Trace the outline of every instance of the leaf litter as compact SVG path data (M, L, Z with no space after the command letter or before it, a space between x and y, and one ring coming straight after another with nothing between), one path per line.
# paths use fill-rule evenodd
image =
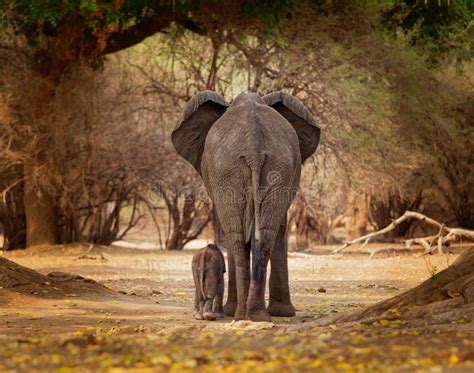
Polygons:
M396 372L403 370L411 371L474 370L474 328L472 319L460 319L458 325L464 327L463 331L428 330L421 328L405 327L400 317L404 310L394 308L388 310L386 317L371 324L355 323L349 328L331 324L325 327L312 326L312 322L322 317L357 310L404 289L397 281L372 286L375 281L371 279L368 285L357 285L339 280L331 283L329 276L324 283L325 293L316 291L323 284L311 282L311 274L296 270L298 279L292 283L295 307L299 310L295 318L273 318L271 323L255 323L227 318L212 322L196 322L192 316L193 291L188 262L192 255L174 255L166 253L159 258L163 264L171 257L175 272L148 279L129 278L124 281L107 282L108 276L122 276L130 262L130 256L121 258L111 255L110 264L123 263L104 276L99 268L93 278L117 290L126 288L128 294L120 294L116 297L83 298L78 289L64 294L63 304L56 299L39 300L40 295L10 294L7 303L0 307L0 371L116 371L129 370L146 371L253 372L292 371ZM55 267L59 270L80 265L80 261L62 259ZM356 259L352 258L348 267L354 268ZM91 272L83 271L80 276L90 276ZM90 271L101 263L87 266ZM455 298L459 295L453 292L449 296Z

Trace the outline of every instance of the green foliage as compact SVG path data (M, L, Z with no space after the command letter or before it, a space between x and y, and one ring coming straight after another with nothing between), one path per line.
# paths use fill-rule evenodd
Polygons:
M74 0L63 0L59 1L51 0L5 0L0 6L0 13L3 20L18 34L22 34L31 39L47 36L55 36L64 22L81 21L87 30L94 31L99 27L106 28L110 26L116 26L143 21L151 14L160 10L160 2L142 0L126 1L122 4L118 1Z
M448 54L453 54L457 60L464 60L472 57L472 25L474 13L474 1L470 0L396 0L387 2L389 5L384 12L385 24L392 30L401 29L409 36L412 44L426 45L431 48L433 61Z
M334 0L332 1L307 1L305 6L312 12L327 18L333 17L352 20L351 24L352 32L348 32L345 27L335 24L334 27L341 32L341 37L347 36L355 31L362 33L369 33L375 30L382 32L389 31L394 35L401 34L406 36L411 45L425 48L430 51L431 62L435 63L445 60L463 61L472 58L472 32L474 13L474 0Z
M3 27L10 26L15 33L25 35L33 45L40 45L40 41L45 37L56 37L61 30L61 26L68 22L75 22L83 26L83 32L95 34L102 32L125 31L129 28L147 22L153 22L153 17L161 15L172 7L174 12L170 12L170 23L173 19L186 18L198 27L201 23L210 21L215 23L217 27L234 26L239 23L246 28L249 22L255 22L266 28L272 28L282 21L295 5L297 0L263 1L254 0L233 2L229 0L223 1L212 1L180 0L172 3L168 2L144 0L127 0L123 1L111 0L100 1L91 0L4 0L0 4L0 23Z
M0 28L8 27L16 33L26 36L31 45L39 49L47 48L47 39L61 36L65 25L73 23L77 26L74 32L83 33L82 38L74 35L75 43L83 44L85 39L95 41L102 49L111 33L125 33L136 26L145 25L149 26L159 17L169 17L169 24L174 20L195 32L208 34L214 30L230 29L235 34L239 32L247 33L257 30L265 34L278 35L277 28L287 16L296 13L305 7L323 17L349 17L353 19L352 26L363 32L375 27L395 31L402 30L413 44L430 46L433 61L452 53L457 60L471 58L471 47L470 30L474 9L474 1L470 0L359 0L355 1L341 0L328 2L322 1L283 0L273 1L242 0L238 1L224 0L181 0L167 2L146 0L127 0L123 1L111 0L1 0L0 5ZM278 46L282 47L286 46L285 40L281 37L276 39Z
M266 0L253 0L247 2L244 6L244 13L246 17L251 18L259 19L265 24L267 28L271 29L279 25L289 12L293 11L299 2L298 0L282 0L278 1Z

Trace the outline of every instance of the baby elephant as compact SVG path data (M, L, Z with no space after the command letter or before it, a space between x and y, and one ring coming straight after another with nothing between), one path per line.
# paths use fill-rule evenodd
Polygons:
M196 289L195 292L195 311L194 315L197 320L201 320L205 319L210 321L216 319L216 314L223 318L223 305L224 283L225 263L223 255L218 246L213 244L209 244L204 248L199 250L194 256L192 262L192 268L194 281Z

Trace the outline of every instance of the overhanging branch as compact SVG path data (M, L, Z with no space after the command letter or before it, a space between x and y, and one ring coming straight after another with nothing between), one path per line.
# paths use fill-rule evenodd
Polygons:
M136 25L123 30L112 33L108 36L107 45L102 52L106 54L114 53L133 46L141 42L148 37L163 31L171 25L175 19L175 14L172 7L163 7L159 13L140 22Z
M159 32L163 32L174 23L176 23L188 30L199 35L206 35L206 31L196 22L172 7L168 6L169 7L162 7L158 13L142 21L136 25L120 31L115 32L110 34L107 40L107 45L103 51L104 54L114 53L133 46L141 42L145 39Z

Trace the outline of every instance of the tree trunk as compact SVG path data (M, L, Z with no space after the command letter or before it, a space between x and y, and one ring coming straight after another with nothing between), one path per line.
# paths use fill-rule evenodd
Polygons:
M474 198L469 196L467 191L465 191L464 195L459 198L459 203L453 209L456 220L460 227L467 229L474 229L474 205L473 201Z
M23 200L24 191L23 174L23 167L14 166L0 174L0 191L3 191L3 201L0 201L0 225L3 225L3 234L4 238L3 249L6 250L23 249L26 245L26 224Z
M183 236L181 228L181 226L173 226L173 231L171 236L169 239L166 244L166 250L174 251L181 250L184 248L183 240Z
M358 194L354 191L350 191L348 198L347 204L346 215L346 239L350 240L363 235L367 232L368 222L368 211L370 203L370 196L363 194Z
M23 199L23 194L24 188L22 182L13 188L6 194L5 201L4 211L1 217L1 223L3 224L4 232L4 245L3 249L6 250L22 249L26 247L26 223Z
M407 326L418 326L438 328L443 325L445 329L461 329L463 325L471 328L474 321L474 250L469 250L459 257L456 262L440 273L435 273L427 280L418 286L404 293L358 312L340 317L331 321L337 323L360 322L366 324L383 321L400 320Z
M403 199L400 195L396 194L389 195L387 199L382 199L372 198L369 208L370 214L369 214L372 221L376 225L377 229L381 229L391 223L395 219L403 214L406 210L415 211L419 211L423 199L420 191L419 193L413 195L410 199ZM391 239L398 237L408 237L412 228L417 225L413 221L407 220L398 226L392 231L386 234L384 238Z
M306 216L305 205L300 200L296 200L294 208L294 213L293 217L295 225L296 241L296 250L303 250L308 248L310 243L309 237L310 229L316 228L310 226L310 219Z
M24 203L26 219L26 243L27 247L46 244L58 244L58 218L57 209L53 198L47 193L39 188L34 181L34 165L27 162L24 165L25 184L24 197Z

